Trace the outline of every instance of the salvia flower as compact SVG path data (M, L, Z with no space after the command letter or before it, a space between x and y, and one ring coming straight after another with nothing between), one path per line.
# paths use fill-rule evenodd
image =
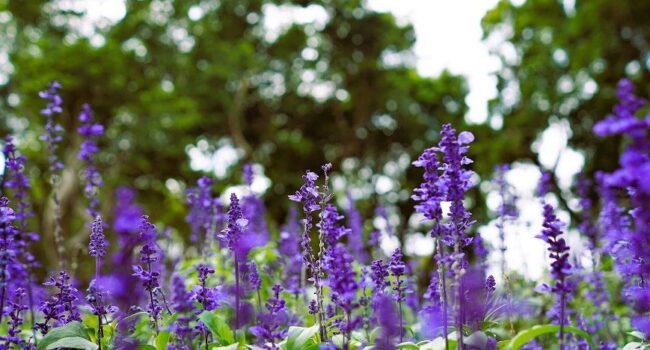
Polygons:
M380 259L376 260L371 263L371 277L373 284L373 294L379 294L384 293L386 289L391 285L387 278L389 275L388 269L388 265Z
M218 288L212 288L207 286L207 281L210 275L214 274L215 269L208 265L202 264L197 267L198 278L200 283L192 290L192 299L200 303L203 309L209 311L214 310L220 307L220 292Z
M355 202L351 194L348 192L348 225L350 228L348 236L348 244L355 257L356 260L364 264L368 262L369 257L364 244L363 219L360 212L356 207Z
M44 317L43 321L35 324L36 329L40 330L43 335L48 333L49 329L54 326L66 324L72 321L81 321L80 312L78 306L78 290L70 285L70 276L64 271L60 271L56 278L51 276L44 284L46 286L56 287L56 292L40 304L39 308Z
M22 317L22 313L29 308L23 303L26 296L26 291L22 288L16 288L11 302L8 305L3 311L9 316L7 335L0 335L0 340L4 341L4 344L0 346L1 349L4 345L4 349L13 349L12 344L21 349L29 349L31 348L25 340L20 337L21 327L24 321Z
M486 292L490 293L494 293L496 290L496 283L495 279L493 275L489 275L486 280L485 283L485 288Z
M89 245L89 255L95 258L96 264L96 278L99 278L100 269L101 263L101 259L106 255L108 243L104 234L104 225L102 220L100 216L96 216L91 226L91 231Z
M390 272L394 279L392 287L394 294L394 299L398 302L400 321L400 342L402 341L403 333L403 318L402 303L406 298L406 288L404 276L406 270L406 266L403 261L401 250L396 248L390 258L388 266Z
M550 313L556 323L560 323L560 341L563 341L563 327L566 322L566 309L567 299L572 291L572 287L568 280L573 268L569 262L569 247L561 236L564 224L555 216L553 208L550 204L544 204L544 216L543 229L541 234L537 236L548 244L549 256L551 260L551 268L550 272L554 282L552 287L542 287L543 289L548 289L557 296L557 301L555 306Z
M84 104L81 112L79 116L79 120L81 124L77 131L83 140L77 157L84 162L83 178L85 182L84 187L84 195L88 198L89 202L88 206L86 210L90 217L94 219L99 215L99 189L103 184L102 178L97 168L95 160L95 156L99 151L96 139L104 134L104 127L100 124L94 123L92 110L88 104Z
M154 264L159 260L159 250L156 243L156 239L157 235L155 226L150 223L148 216L144 215L141 217L140 230L140 240L142 243L142 247L140 251L140 261L143 265L133 265L133 275L141 280L144 288L147 292L149 297L149 302L147 310L151 318L151 321L155 328L158 332L158 321L159 315L163 308L161 303L158 299L158 295L160 273L153 270Z
M401 332L400 327L395 320L399 317L393 300L387 294L379 294L375 296L373 304L374 306L374 314L379 326L379 335L375 341L375 348L379 350L394 350L396 347L397 338L401 336Z
M271 350L271 349L275 350L279 349L278 342L287 336L287 330L282 328L282 325L287 321L287 316L285 302L280 295L282 289L280 285L277 284L272 287L273 292L272 296L268 298L265 307L267 311L259 317L259 325L250 328L251 333L263 341L263 348Z
M548 193L552 192L553 190L552 180L553 178L553 173L549 171L545 170L543 170L542 172L541 170L541 174L536 190L536 195L541 198L542 198Z
M0 199L0 324L4 315L3 311L5 303L9 296L12 286L19 280L12 274L19 271L22 275L24 268L18 259L20 251L17 245L18 230L13 225L16 218L14 210L9 207L9 201L5 196Z
M346 344L350 341L351 332L359 326L362 320L352 316L352 312L360 305L357 299L357 293L360 287L358 280L357 282L356 274L352 266L352 258L343 244L339 243L331 249L330 257L331 261L327 266L328 278L328 282L331 292L331 298L333 303L344 312L344 319L338 319L335 323L344 335Z
M595 125L593 130L598 136L625 135L629 140L619 159L619 168L611 173L597 173L603 204L601 214L601 220L610 247L615 248L612 252L619 271L625 276L624 296L633 306L635 314L632 318L632 324L648 338L650 338L650 302L644 302L650 299L650 286L647 282L650 274L650 237L647 233L650 226L650 156L650 140L647 135L650 124L650 117L638 118L637 114L646 104L645 100L636 96L634 92L634 86L630 80L622 79L616 89L619 102L614 108L614 113Z
M47 101L47 105L41 112L42 115L46 117L45 133L41 136L41 140L45 141L47 145L48 155L48 159L51 173L54 175L58 175L63 166L57 155L58 144L62 141L63 128L54 119L54 115L62 113L62 100L57 91L62 87L57 81L53 81L46 90L39 92L39 97Z
M175 319L172 327L172 331L175 335L177 348L181 349L190 347L192 334L192 328L190 324L194 318L193 315L196 310L193 302L191 301L193 294L187 290L183 278L177 274L172 275L172 297L173 309L178 315Z
M186 201L189 207L189 212L185 220L190 226L191 230L191 234L190 238L192 242L197 242L201 239L207 239L214 226L216 217L215 213L217 198L213 198L212 191L213 180L208 177L201 177L197 182L197 187L188 189L187 194Z

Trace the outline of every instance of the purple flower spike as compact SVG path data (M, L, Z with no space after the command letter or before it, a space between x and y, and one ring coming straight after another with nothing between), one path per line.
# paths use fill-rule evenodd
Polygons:
M554 211L551 205L545 203L544 208L544 220L542 233L536 237L545 241L548 245L549 256L551 260L551 274L554 280L553 286L549 288L551 292L555 294L557 298L556 306L551 310L550 314L554 319L554 321L560 324L560 343L562 343L564 335L563 331L563 327L566 323L567 310L566 309L567 299L573 289L567 278L571 275L572 267L569 261L569 248L565 240L561 237L564 224L555 216Z
M379 350L394 350L396 347L397 338L401 336L401 331L396 319L400 316L398 316L394 302L390 297L384 294L380 294L375 296L373 304L374 306L374 313L381 331L375 342L375 348Z
M272 287L273 294L267 301L265 305L267 312L261 315L259 321L259 325L250 328L250 332L259 339L263 341L263 348L269 350L277 350L280 348L276 343L287 336L287 330L281 327L287 322L287 313L285 303L285 301L281 298L280 293L282 290L281 286L276 284Z
M58 93L61 86L57 81L54 81L49 85L47 90L39 92L39 97L47 101L47 107L40 111L42 115L46 117L45 133L41 136L41 140L45 141L47 145L48 155L48 159L52 175L58 175L63 168L63 164L59 160L57 153L58 145L62 140L63 127L54 121L54 115L62 113L62 100Z
M98 209L99 205L99 195L98 197L99 188L103 185L103 181L95 163L95 155L100 151L95 140L104 134L104 127L100 124L94 123L92 110L88 104L84 104L80 113L79 118L81 125L77 130L83 141L82 141L78 155L78 158L84 162L83 178L85 182L84 189L84 193L89 201L87 211L90 217L94 219L99 215Z
M39 309L43 314L44 318L43 321L35 324L35 328L39 330L43 335L47 334L50 328L69 323L72 321L81 321L80 312L78 306L78 290L70 285L70 277L66 272L61 271L56 278L51 276L43 285L55 287L57 289L56 293L51 296L40 304Z

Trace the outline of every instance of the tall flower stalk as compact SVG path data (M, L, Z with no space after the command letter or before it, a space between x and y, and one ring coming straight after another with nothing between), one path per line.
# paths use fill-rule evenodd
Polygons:
M45 131L41 138L46 144L50 175L50 182L52 186L52 196L54 204L54 237L59 264L61 268L65 268L66 264L61 222L61 204L58 195L58 191L61 181L61 172L63 168L63 164L59 159L57 152L59 144L62 140L62 134L64 130L61 125L57 123L53 117L62 113L62 100L57 91L62 87L58 81L53 81L46 90L39 92L39 97L47 101L46 107L41 110L41 114L46 117Z
M156 243L157 234L155 226L151 224L147 215L143 215L141 221L139 229L140 233L140 240L143 244L140 253L140 263L143 265L133 265L133 275L137 277L142 281L143 285L149 296L149 303L147 309L151 319L151 323L154 327L156 334L159 332L158 319L162 310L162 306L157 297L158 290L160 286L159 281L160 273L153 270L153 264L158 262L160 253Z
M103 305L104 300L103 293L100 289L99 284L100 280L101 264L102 258L106 255L108 243L104 235L104 225L100 216L98 214L92 223L89 246L89 255L95 258L95 279L91 281L91 285L88 290L88 294L87 298L98 318L98 345L101 350L101 342L103 335L103 330L102 319L108 312L105 305Z
M9 207L9 201L5 196L0 199L0 325L2 322L5 304L9 291L9 285L11 274L12 266L17 263L16 259L15 238L17 231L13 225L15 218L14 210Z
M405 295L406 289L405 284L405 280L402 279L406 271L406 267L402 259L401 249L397 248L390 257L388 268L394 279L392 288L394 292L394 298L398 304L399 316L399 323L400 329L399 334L400 344L403 340L403 333L404 327L403 323L404 319L403 312L403 308L402 304L405 299Z
M448 308L448 294L446 282L447 268L452 269L454 278L456 326L458 330L459 348L464 348L463 340L462 303L462 291L461 280L464 269L465 260L463 251L472 241L466 231L472 226L471 213L465 209L463 201L465 193L471 186L470 178L474 172L465 169L466 165L471 164L472 160L465 156L468 150L468 144L474 141L474 136L468 132L462 132L456 136L456 130L449 124L444 124L441 133L442 138L437 147L426 149L412 165L424 168L424 181L419 187L415 189L412 198L419 203L415 207L416 211L424 215L425 220L433 221L432 236L437 239L437 262L439 270L443 319L447 320ZM443 201L450 202L450 209L448 219L443 221L443 214L441 205ZM444 328L445 343L448 349L447 326L445 321ZM439 162L438 153L442 154L443 163ZM451 247L453 252L447 253L445 247Z
M555 216L553 208L550 204L544 204L544 216L543 229L540 235L536 236L548 244L549 256L551 260L551 275L554 280L553 286L542 286L543 291L547 290L556 295L556 304L550 313L554 320L559 323L560 327L559 339L560 343L559 346L560 350L564 349L564 328L566 321L567 308L566 308L568 295L572 292L572 287L568 280L572 270L572 266L569 262L569 248L565 240L561 237L564 224Z
M238 198L233 192L230 197L230 207L228 211L228 219L227 226L222 233L222 239L227 245L234 259L235 275L235 331L237 331L241 325L240 322L240 315L241 307L240 303L241 289L241 277L240 264L243 257L242 254L242 244L241 240L243 235L243 231L248 224L248 220L243 217L243 213Z
M318 178L318 175L308 170L302 178L304 182L298 191L294 194L289 196L290 201L301 202L304 216L303 221L303 232L301 240L301 247L303 255L303 262L310 276L309 280L313 283L316 300L311 300L308 311L316 317L316 321L319 325L319 333L323 342L326 338L323 295L322 282L322 267L321 258L314 253L311 241L311 231L314 226L313 219L313 213L324 207L327 199L322 194L319 190L319 186L315 183ZM324 249L324 241L323 237L319 237L319 248ZM324 165L323 170L329 170L332 165ZM323 229L320 236L323 235Z
M6 159L7 177L5 184L8 188L13 190L13 198L16 205L15 215L17 223L15 227L17 231L16 247L18 248L17 257L22 263L21 269L21 273L16 276L16 280L22 280L27 294L31 323L33 328L35 317L33 295L33 277L32 268L38 264L29 249L32 242L38 240L38 236L34 233L29 233L28 223L28 219L34 215L28 199L28 191L31 187L28 176L24 172L24 167L26 160L25 156L18 153L11 137L8 137L3 151Z

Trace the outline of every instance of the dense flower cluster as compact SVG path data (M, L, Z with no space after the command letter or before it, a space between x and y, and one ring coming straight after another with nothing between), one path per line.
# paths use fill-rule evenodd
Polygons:
M392 199L366 202L366 192L344 187L346 178L335 175L330 193L329 175L332 164L322 165L322 177L308 170L299 189L288 199L299 204L290 208L283 226L269 219L285 209L278 206L267 212L263 197L253 185L262 167L248 163L242 169L242 184L217 194L222 185L205 175L186 191L187 230L167 226L160 232L138 204L134 189L121 186L115 193L115 208L102 201L112 225L103 223L99 202L104 187L94 158L99 152L97 139L105 129L94 122L90 106L83 106L79 119L80 151L90 220L84 215L90 234L87 255L95 259L95 277L89 279L81 258L68 253L69 269L58 272L41 286L35 281L48 266L38 266L29 249L39 235L29 232L39 203L30 203L30 186L25 157L21 155L10 137L3 149L7 167L0 207L0 350L41 348L75 347L118 349L162 348L172 350L248 347L252 349L367 349L392 350L398 348L489 350L516 347L515 343L559 329L560 349L616 348L622 345L616 333L625 333L630 324L640 332L632 333L643 347L650 336L650 240L647 233L650 228L650 163L649 116L640 117L647 103L634 95L632 83L624 79L617 90L620 101L613 114L593 128L599 136L624 135L627 139L618 170L595 173L601 204L590 193L591 180L581 176L574 195L553 179L552 172L543 172L537 194L552 203L551 197L565 200L565 207L544 202L541 238L547 246L552 282L541 287L555 297L555 304L547 314L540 304L551 298L524 290L530 282L507 270L505 228L509 221L518 222L519 195L508 178L510 165L496 166L493 179L483 179L480 189L499 200L490 222L475 231L467 193L481 179L470 170L469 146L474 140L473 133L456 131L449 123L442 126L437 146L425 149L413 165L424 170L423 181L413 192L416 216L401 218L404 191L400 189L397 206ZM40 95L47 100L45 140L53 179L55 234L61 233L59 204L56 194L61 165L56 154L62 131L53 117L63 112L56 82ZM587 243L584 255L569 246L559 211L575 209L572 222ZM623 283L623 301L628 302L631 315L617 297L606 292L617 287L620 277L610 271L611 256ZM520 349L554 348L558 337L532 341ZM522 324L547 323L549 318L556 324L520 330ZM493 274L494 254L501 257L501 274ZM431 248L433 256L421 257L421 248ZM426 229L429 241L413 239ZM554 185L561 198L548 194ZM487 233L496 226L493 242ZM423 217L423 225L413 223Z
M621 155L618 169L611 173L601 173L597 174L603 204L601 212L601 222L619 270L626 278L625 295L634 307L636 314L632 321L636 328L644 333L646 337L650 337L650 286L647 282L650 275L650 237L647 233L650 227L650 162L650 142L647 131L650 127L650 117L639 118L636 114L646 105L646 101L634 94L634 87L631 81L624 79L618 84L617 93L620 102L614 107L614 113L594 126L594 132L600 136L625 135L630 141Z

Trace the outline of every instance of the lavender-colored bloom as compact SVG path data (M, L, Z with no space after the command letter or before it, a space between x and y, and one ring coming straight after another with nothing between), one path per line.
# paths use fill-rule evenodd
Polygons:
M244 229L244 240L242 240L242 244L243 254L247 254L254 247L262 246L268 242L269 233L265 218L266 210L263 201L255 195L251 193L243 197L241 207L242 207L243 217L247 220L248 224Z
M301 292L302 256L300 250L300 226L297 217L297 209L293 206L289 208L289 213L285 223L280 230L280 236L278 244L278 250L282 255L284 267L284 279L286 282L286 290L296 295Z
M58 148L58 145L62 140L63 127L54 121L54 115L62 113L62 100L58 93L61 86L57 81L54 81L49 85L47 90L39 92L39 97L47 101L47 107L40 111L42 115L46 117L45 133L41 136L41 140L45 141L47 145L48 155L48 159L52 175L58 175L63 166L56 153Z
M92 110L88 104L84 104L80 113L79 118L81 125L77 130L83 140L77 157L84 162L83 178L85 182L84 187L84 195L89 199L89 204L86 210L90 217L94 219L99 215L99 199L98 194L99 188L103 185L103 181L95 163L95 155L100 151L95 140L104 134L104 127L100 124L94 123Z
M485 281L485 288L486 292L490 293L494 293L496 290L496 283L495 279L493 275L489 275Z
M91 230L89 246L89 255L97 259L101 259L106 255L108 243L104 235L104 225L102 220L100 216L97 216L94 220L91 226Z
M405 299L406 295L406 291L405 280L401 278L405 275L406 267L402 259L402 255L401 251L398 247L393 253L390 258L388 266L390 272L394 279L392 288L394 293L394 298L398 303L399 308L400 324L400 343L403 339L403 318L402 303Z
M90 306L90 310L92 314L98 316L98 319L105 320L107 317L107 315L114 313L118 311L117 307L107 304L108 300L107 301L108 294L104 288L98 284L98 280L92 280L86 292L86 300ZM102 333L101 327L99 332ZM103 335L103 333L100 337L100 340Z
M393 301L388 295L383 294L379 294L375 296L373 304L374 306L374 314L380 328L379 335L375 341L375 348L379 350L392 350L396 348L396 342L398 337L401 337L401 332L400 327L396 321L398 317L397 311Z
M566 307L568 297L572 291L572 287L568 280L572 272L572 267L569 261L569 248L565 240L561 237L564 224L556 217L552 206L548 204L544 204L544 220L542 233L536 237L545 241L548 245L549 256L551 260L551 275L554 279L554 283L552 287L543 287L543 289L547 289L556 295L557 301L550 314L554 319L554 321L560 324L560 342L563 342L563 326L565 325L567 312Z
M230 197L231 202L228 212L228 222L226 227L222 232L220 236L221 240L224 242L235 257L239 257L242 253L241 239L243 235L243 231L248 224L248 220L244 218L242 210L240 206L238 197L233 192Z
M617 90L619 102L614 108L614 113L594 126L594 132L601 137L620 134L627 136L630 140L620 157L619 162L620 167L611 173L598 173L597 177L603 202L601 214L601 222L618 269L625 277L626 285L624 289L624 296L633 306L635 313L631 324L650 338L650 318L647 314L650 310L641 300L650 299L650 286L647 282L650 274L650 237L647 233L650 227L650 179L647 175L650 171L650 141L648 137L648 129L650 125L650 117L639 118L635 115L646 105L646 101L636 96L632 82L625 79L620 81Z
M19 230L23 259L28 264L35 264L34 257L26 250L30 242L38 240L38 235L28 232L27 224L27 220L34 216L28 197L28 192L31 187L28 176L24 173L24 168L26 160L25 155L20 155L16 149L12 138L8 137L3 151L6 159L6 177L5 186L13 191L13 201L16 207L15 214L17 222L16 228Z
M359 285L356 279L356 274L352 267L352 258L347 251L345 246L340 243L332 247L331 262L328 266L328 284L332 293L332 299L337 306L347 313L351 312L357 306L356 299L356 295Z
M316 225L319 229L321 242L321 253L322 269L330 269L330 264L335 263L332 250L338 243L341 238L345 236L350 236L350 230L337 222L344 218L338 211L334 205L328 204L323 209L320 215L320 222Z
M24 271L23 265L18 261L19 250L16 245L18 231L13 225L16 218L15 213L9 206L9 201L5 196L0 199L0 324L4 315L4 307L10 293L11 285L18 281L13 278L12 273L16 271Z
M243 171L242 169L244 183L250 187L252 185L253 181L253 167L251 163L245 163L243 167Z
M319 176L308 170L302 178L304 183L294 195L290 195L289 199L302 204L304 217L303 222L303 233L300 243L302 254L303 264L310 276L309 279L315 287L316 300L314 305L310 304L309 310L311 314L315 314L320 327L320 333L321 339L326 339L323 313L324 309L322 287L321 281L322 275L322 268L319 260L315 255L312 248L310 235L313 227L313 213L321 208L321 203L326 203L328 198L326 198L320 193L319 188L315 183ZM327 164L323 166L324 173L327 180L327 171L331 169L331 165ZM325 244L321 239L320 245Z
M257 270L257 266L254 262L250 262L249 265L249 282L252 289L256 291L260 290L261 286L262 280Z
M220 205L219 199L212 196L212 189L213 181L208 177L201 177L197 182L197 187L188 190L186 201L190 209L185 221L191 226L191 241L196 243L200 240L205 240L209 238L209 233L214 231L215 219L218 219L216 211L217 206Z
M406 266L403 261L401 250L397 247L392 254L389 261L388 267L391 274L395 279L392 288L395 293L395 297L396 301L400 302L405 300L405 296L406 288L404 284L404 280L400 279L404 276L406 270Z
M22 302L26 295L26 291L22 288L18 288L14 291L12 300L4 310L1 310L9 316L7 334L0 337L0 340L4 341L4 345L0 345L0 348L7 349L13 349L12 344L21 349L30 349L31 347L25 340L20 337L21 327L24 321L21 314L29 308Z
M143 215L141 218L140 228L140 241L142 245L140 252L140 262L144 265L133 265L133 275L141 280L144 288L147 292L149 297L149 302L147 310L151 318L151 321L155 328L158 332L158 320L162 307L161 303L158 299L158 295L160 272L154 271L152 265L158 261L159 257L159 250L156 243L157 232L155 226L149 222L149 216Z
M51 327L66 324L72 321L81 321L80 312L78 306L78 290L70 285L70 277L65 271L61 271L56 278L51 276L43 285L57 288L57 292L42 302L39 308L44 317L43 321L35 324L35 328L39 330L45 336Z
M619 102L614 108L614 113L607 116L607 118L595 124L593 130L595 134L601 137L620 134L643 135L645 130L648 126L648 121L636 117L635 114L646 104L646 100L636 96L634 84L628 79L623 79L618 83L617 90L617 95Z
M331 291L331 298L333 303L339 308L343 310L345 319L338 319L335 323L343 334L346 343L350 341L351 332L359 326L362 320L356 317L352 317L352 313L359 305L356 296L360 286L356 278L356 274L352 266L352 258L343 244L340 243L332 247L330 255L331 261L327 266L328 278L328 285Z
M546 170L542 170L541 173L540 179L538 183L538 185L536 189L536 195L541 198L543 198L546 194L551 192L553 191L553 187L552 182L553 176L552 172Z
M280 285L277 284L272 287L273 294L267 301L265 305L267 312L260 315L258 325L250 328L250 332L259 339L263 341L263 348L271 350L275 350L279 349L276 343L287 336L287 330L281 328L284 323L286 323L287 317L285 302L280 295L282 289Z
M172 331L176 336L176 345L178 349L188 348L191 343L192 331L192 327L190 327L190 322L194 319L193 315L196 310L194 304L191 302L193 294L187 290L183 278L177 274L172 275L172 297L173 309L178 315L175 319L172 327Z
M390 282L386 279L389 275L388 269L388 265L379 259L372 262L371 267L371 277L373 284L373 294L379 294L384 293L386 289L390 286Z
M352 194L348 193L348 225L350 228L348 236L348 244L355 257L356 260L363 264L368 263L369 257L364 244L363 219L356 206Z
M120 249L115 249L111 258L112 264L112 268L109 275L104 275L111 279L111 283L102 283L106 286L110 286L111 295L113 300L121 309L127 309L129 306L138 304L141 296L137 293L133 293L130 287L138 283L138 278L132 275L132 266L135 262L135 258L134 253L136 248L140 243L140 238L138 233L140 221L143 214L142 208L135 203L135 191L127 187L121 187L116 190L115 197L116 204L114 207L114 219L112 227L117 236L117 245Z
M199 283L192 291L192 299L200 303L203 309L209 311L214 310L220 307L221 297L219 288L213 287L208 287L207 284L208 277L216 272L213 267L201 263L197 268Z

